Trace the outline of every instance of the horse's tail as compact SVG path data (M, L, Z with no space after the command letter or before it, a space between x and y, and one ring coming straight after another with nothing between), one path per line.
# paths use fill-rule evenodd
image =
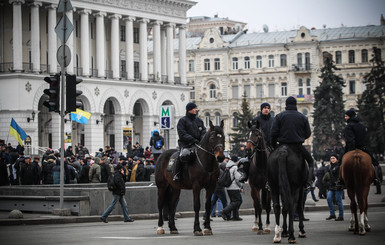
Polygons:
M279 178L279 187L282 200L284 207L288 205L289 203L289 196L291 192L291 190L287 174L287 164L288 150L284 147L280 149L278 159L278 166L279 172L278 170Z

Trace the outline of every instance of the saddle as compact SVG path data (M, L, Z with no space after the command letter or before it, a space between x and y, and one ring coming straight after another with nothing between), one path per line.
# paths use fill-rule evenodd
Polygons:
M179 151L176 152L171 156L166 169L169 172L174 172L175 166L176 164L175 163L177 159L179 156Z

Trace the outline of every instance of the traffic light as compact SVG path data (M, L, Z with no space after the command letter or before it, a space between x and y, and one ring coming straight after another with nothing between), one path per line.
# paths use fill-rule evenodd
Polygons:
M43 105L47 107L49 110L49 112L60 112L60 77L59 73L54 75L50 75L49 77L45 77L44 80L45 81L50 84L50 85L49 89L44 89L44 93L49 96L49 100L43 102Z
M77 101L77 96L81 95L83 91L79 90L76 90L76 85L82 82L83 81L81 78L77 78L76 75L66 75L66 112L69 113L73 111L76 111L76 108L82 107L82 105L83 105L81 101Z

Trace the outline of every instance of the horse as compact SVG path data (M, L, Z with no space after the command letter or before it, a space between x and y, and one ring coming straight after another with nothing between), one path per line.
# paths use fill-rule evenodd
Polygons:
M225 157L224 153L225 145L225 137L223 129L224 123L222 119L220 126L214 126L210 120L209 124L210 128L206 133L200 143L195 145L194 154L194 160L183 166L181 173L181 182L173 182L173 175L172 171L167 170L168 165L171 158L177 150L176 149L168 150L161 154L157 162L155 172L155 180L158 190L158 207L159 213L157 234L164 234L163 223L164 225L162 210L167 201L169 218L168 223L171 234L179 234L175 224L175 212L181 189L192 189L193 193L193 204L195 215L193 233L196 236L203 236L199 223L200 195L202 189L205 188L206 192L205 209L206 217L210 217L211 207L211 197L214 191L219 174L219 162L223 161ZM204 235L213 235L210 225L210 218L204 220Z
M257 231L257 234L270 234L270 223L271 201L270 191L266 189L267 177L267 160L269 152L267 150L265 142L263 133L260 128L258 120L256 125L252 125L249 121L248 125L250 129L248 133L248 137L246 145L246 151L250 153L249 158L251 161L249 171L249 176L248 180L250 187L250 192L253 199L253 203L255 212L255 217L254 224L251 231ZM266 211L267 216L266 219L266 227L263 231L262 216L262 206ZM262 190L262 196L260 195Z
M304 189L308 175L308 169L305 164L302 154L298 148L294 145L286 144L281 145L270 154L267 164L268 170L268 181L270 186L276 223L275 234L273 241L275 243L281 243L282 228L280 226L280 213L281 215L280 196L282 200L282 212L284 216L284 226L287 213L289 217L288 242L291 243L296 243L296 239L294 235L294 212L297 210L299 217L299 237L306 237L306 233L304 229L303 220L303 207Z
M339 177L344 180L348 195L350 199L350 208L352 215L350 222L349 231L354 231L354 234L365 235L366 231L370 231L370 227L368 223L367 211L368 209L368 203L367 199L369 193L370 185L374 179L374 169L372 165L372 161L370 155L361 150L356 149L348 152L343 156L342 163L340 168ZM360 210L360 218L357 217L357 203Z

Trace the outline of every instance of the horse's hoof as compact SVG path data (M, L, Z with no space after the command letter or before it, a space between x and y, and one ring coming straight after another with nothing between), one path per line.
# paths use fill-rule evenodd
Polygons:
M258 227L254 226L253 226L251 230L254 231L258 231L260 229Z
M299 237L302 238L306 238L306 233L299 232Z
M163 228L159 227L157 230L157 234L160 235L165 234L165 230Z
M203 236L203 235L202 231L194 231L194 235L197 236Z
M271 230L270 232L270 229L265 229L263 232L263 234L270 234Z
M350 231L354 231L356 229L349 227L348 230Z
M281 243L281 240L279 239L273 239L273 243Z
M213 235L213 234L212 230L208 229L204 229L203 233L205 234L203 235Z
M294 244L298 242L294 239L295 240L288 240L289 244Z
M361 236L364 236L366 234L365 230L364 232L359 232L360 237Z
M172 230L171 229L170 234L179 234L178 230Z

